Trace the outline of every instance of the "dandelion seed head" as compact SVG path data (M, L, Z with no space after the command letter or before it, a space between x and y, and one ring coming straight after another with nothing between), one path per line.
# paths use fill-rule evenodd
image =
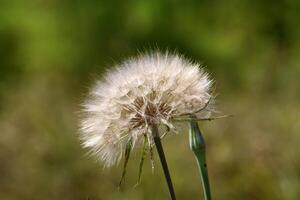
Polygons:
M99 80L91 90L86 100L83 105L83 110L84 116L81 122L81 138L84 147L89 148L91 153L95 155L106 166L111 166L116 163L121 159L126 142L131 138L134 145L140 143L145 135L152 142L151 125L166 125L171 132L176 128L172 121L173 117L188 113L193 113L202 108L201 112L196 114L200 117L208 117L213 109L212 105L210 101L212 97L211 92L212 81L200 65L192 62L179 55L166 53L151 53L130 59L116 66L105 74L102 80Z

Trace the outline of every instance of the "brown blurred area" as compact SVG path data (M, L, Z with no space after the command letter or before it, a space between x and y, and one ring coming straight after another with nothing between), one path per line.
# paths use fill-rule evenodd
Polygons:
M144 1L109 1L31 0L27 1L15 0L1 0L0 5L0 199L10 200L69 199L111 200L118 199L167 199L168 193L160 165L156 157L156 169L152 175L150 162L147 158L144 168L142 183L137 187L133 187L137 181L140 152L136 151L129 162L127 178L123 189L118 192L117 188L122 169L122 165L109 169L104 169L91 158L87 157L78 140L78 113L83 99L89 88L105 69L129 56L133 56L138 53L155 49L176 51L203 64L215 79L218 96L217 101L218 109L225 114L233 114L234 117L200 124L207 142L208 165L213 199L274 200L300 200L300 117L300 78L300 3L296 0L261 1L257 0L201 1L194 0ZM189 148L187 130L180 134L166 137L163 142L178 199L202 199L202 189L195 160Z

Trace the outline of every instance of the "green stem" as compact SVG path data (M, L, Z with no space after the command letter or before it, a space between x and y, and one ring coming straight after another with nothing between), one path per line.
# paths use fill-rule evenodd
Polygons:
M204 139L202 135L196 119L192 119L190 122L189 136L190 140L190 146L195 155L196 158L198 163L199 171L201 175L202 183L204 192L205 200L211 200L211 196L210 189L208 173L207 168L205 150L205 143Z
M171 200L176 200L176 198L173 185L171 179L167 163L165 157L163 149L160 138L158 131L158 129L156 125L152 125L152 133L156 147L157 151L158 152L161 163L164 173L165 177L168 187L170 195Z

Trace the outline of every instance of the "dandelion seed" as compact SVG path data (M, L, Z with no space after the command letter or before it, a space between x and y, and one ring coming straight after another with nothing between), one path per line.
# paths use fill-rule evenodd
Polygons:
M106 166L109 167L119 162L124 153L126 144L130 139L132 142L132 148L142 146L145 136L147 136L149 148L153 145L153 136L151 130L151 125L166 126L170 134L176 132L176 127L173 123L174 117L197 112L197 116L201 118L208 118L213 108L211 91L212 81L207 74L199 65L188 60L179 55L166 53L151 53L130 59L116 66L105 74L102 80L98 81L91 91L87 99L83 104L84 110L84 116L81 123L81 137L83 146L89 149L92 154Z

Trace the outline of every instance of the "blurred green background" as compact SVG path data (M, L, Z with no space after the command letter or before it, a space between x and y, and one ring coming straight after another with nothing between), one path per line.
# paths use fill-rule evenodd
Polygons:
M122 170L121 166L105 170L91 158L86 156L86 151L81 148L77 137L79 104L83 101L88 89L101 74L106 69L125 58L150 49L175 50L205 65L216 81L218 97L218 107L224 114L234 114L235 117L201 124L207 143L208 162L212 191L214 199L273 200L300 200L300 115L300 3L296 0L244 0L231 0L227 1L209 0L199 1L193 0L147 1L143 0L115 1L87 0L83 1L75 0L0 0L0 200L76 199L107 200L122 199L134 200L141 199L167 199L168 193L159 162L156 162L156 169L152 175L149 159L145 165L142 184L134 189L137 178L140 152L136 151L129 163L126 184L121 191L116 190ZM202 190L195 160L188 146L188 136L185 132L179 135L167 137L163 142L178 199L202 199Z

